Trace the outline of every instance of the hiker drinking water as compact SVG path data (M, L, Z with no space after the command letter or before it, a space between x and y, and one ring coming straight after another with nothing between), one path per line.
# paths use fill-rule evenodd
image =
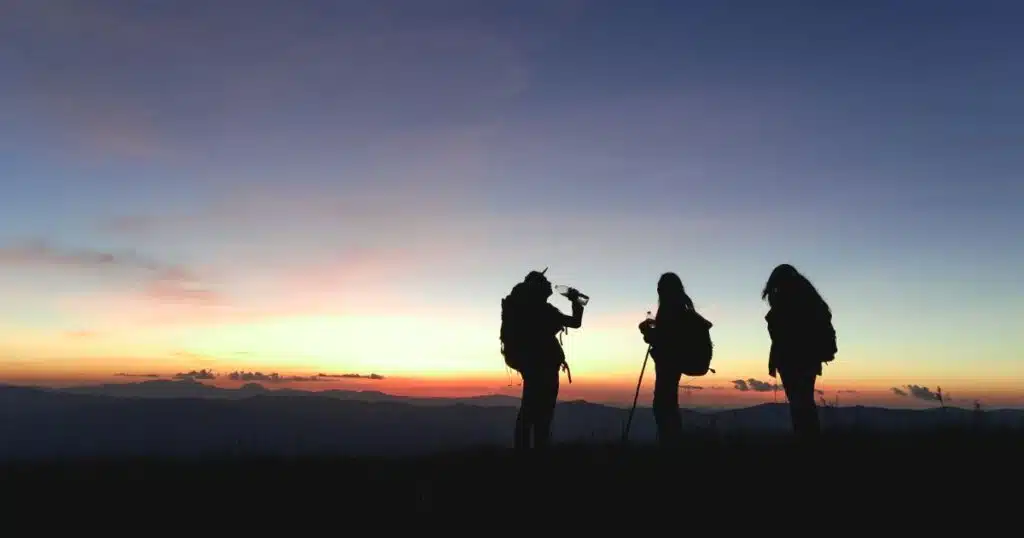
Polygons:
M659 443L663 446L674 446L679 442L682 431L682 423L679 408L679 385L682 375L703 376L709 369L712 352L712 344L709 331L713 324L695 310L693 302L686 292L680 277L674 273L668 272L661 275L657 285L658 301L657 315L650 316L639 325L644 341L650 345L649 355L655 362L655 384L652 408L656 423Z
M820 432L819 418L814 396L816 377L822 375L822 364L832 361L838 352L830 308L808 279L801 274L790 264L781 264L772 271L762 292L762 299L767 301L770 308L765 317L771 341L769 356L769 375L774 378L779 375L789 404L793 431L802 438L812 438Z
M583 310L588 298L573 288L564 288L561 293L572 302L572 316L567 316L547 301L555 290L545 275L545 271L532 271L502 300L501 349L507 366L519 372L523 380L521 403L515 426L514 446L517 450L530 449L532 439L534 448L546 448L550 445L551 427L559 389L559 369L569 370L558 336L565 328L581 328Z

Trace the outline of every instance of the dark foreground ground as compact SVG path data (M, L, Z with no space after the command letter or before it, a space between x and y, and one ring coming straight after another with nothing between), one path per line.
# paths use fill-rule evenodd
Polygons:
M700 517L742 509L782 513L793 508L862 513L866 505L871 518L925 504L939 515L949 515L942 506L954 501L957 515L971 502L983 502L990 513L1001 500L1017 498L1024 474L1024 434L1014 433L943 432L900 436L834 435L823 437L817 447L800 447L787 437L690 437L683 448L669 452L650 447L560 445L548 454L521 458L503 449L488 449L401 460L382 458L251 459L238 455L189 461L150 460L80 461L10 465L0 468L4 497L53 508L93 505L121 515L159 507L166 516L187 506L196 511L245 512L247 517L303 518L326 514L338 518L439 513L469 516L492 512L514 518L527 505L553 518L616 518L639 510L670 509L660 514Z

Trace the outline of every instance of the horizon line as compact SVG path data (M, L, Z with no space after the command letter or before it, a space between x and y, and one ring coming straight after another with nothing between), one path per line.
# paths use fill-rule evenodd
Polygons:
M23 388L65 393L68 389L98 387L112 385L142 385L155 382L199 385L218 391L241 392L248 386L256 385L268 392L286 391L307 393L313 395L332 392L353 393L372 393L402 400L466 400L498 397L513 400L520 400L520 396L505 394L494 392L462 396L433 396L405 395L374 389L335 388L315 389L306 389L290 387L269 387L258 381L246 382L237 387L223 387L193 379L165 379L161 378L119 383L103 383L76 385L58 387L33 384L22 384L0 381L0 388ZM1024 411L1024 405L1018 406L983 407L979 410L963 405L958 405L955 401L937 406L896 406L856 404L852 405L816 405L820 409L830 409L839 408L852 409L856 408L915 411L930 411L951 408L967 411L978 411L983 412L1007 410L1012 411ZM788 406L788 400L778 401L760 402L747 405L740 403L733 405L724 404L712 405L686 405L680 402L679 409L710 409L723 411L742 410L765 406ZM583 398L564 399L559 396L558 403L578 403L623 409L631 408L631 404L619 404L608 401L590 400ZM122 397L106 394L89 394L86 396L96 396L118 398ZM638 409L650 409L650 403L646 405L637 405ZM187 395L179 398L192 398Z

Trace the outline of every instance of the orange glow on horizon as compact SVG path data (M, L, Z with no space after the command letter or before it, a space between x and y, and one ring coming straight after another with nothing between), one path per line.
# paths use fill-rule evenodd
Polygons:
M219 373L216 379L198 381L204 384L226 389L236 389L249 383L257 383L269 390L292 389L316 392L329 390L372 391L399 396L431 398L454 398L490 395L503 395L519 398L521 391L520 379L515 375L504 374L451 377L386 376L382 379L325 379L314 381L254 381L232 380ZM680 407L704 406L725 407L740 407L772 402L786 402L785 395L781 387L776 391L736 390L731 378L710 375L705 378L684 378L681 382ZM938 402L896 395L890 386L861 381L841 383L821 377L817 386L820 391L818 398L842 406L861 405L891 407L922 407L939 406ZM7 369L0 378L0 383L19 385L64 387L108 383L134 383L158 380L172 380L170 376L148 375L141 371L122 375L59 371ZM589 402L623 406L631 405L636 388L636 381L597 376L581 379L575 376L571 385L562 373L559 398L563 401L585 400ZM957 390L952 387L946 389L953 398L946 404L961 407L971 407L976 399L986 407L1024 407L1024 395L1007 387L996 386ZM653 390L653 373L649 370L640 389L638 406L649 406ZM317 373L281 373L282 379L292 376L309 377Z

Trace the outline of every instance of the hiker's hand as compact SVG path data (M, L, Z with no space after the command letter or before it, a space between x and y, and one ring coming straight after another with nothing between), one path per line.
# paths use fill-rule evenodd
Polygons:
M570 287L567 291L566 293L566 297L570 300L575 302L578 299L579 295L579 291L574 288Z

